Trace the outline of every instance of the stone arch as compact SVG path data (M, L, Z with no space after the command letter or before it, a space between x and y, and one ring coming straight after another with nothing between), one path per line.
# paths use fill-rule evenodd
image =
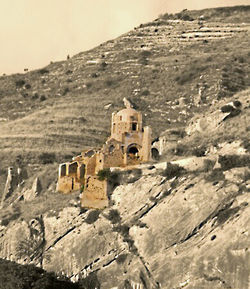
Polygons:
M157 148L152 148L151 151L152 159L155 160L159 160L160 156L159 152Z
M127 147L127 154L130 159L137 159L139 158L140 150L141 149L139 145L135 143L131 144Z

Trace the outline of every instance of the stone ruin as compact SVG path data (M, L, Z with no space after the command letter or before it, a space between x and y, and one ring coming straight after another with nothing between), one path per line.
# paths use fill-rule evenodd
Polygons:
M151 160L151 127L142 127L142 113L135 110L126 98L124 101L126 108L118 112L112 112L111 135L101 149L92 149L82 152L81 155L74 157L72 162L63 163L59 165L59 176L57 184L57 191L68 194L78 190L82 190L81 199L81 206L91 208L103 208L108 206L109 202L108 196L110 188L107 179L101 180L97 172L113 167L122 167L124 168L134 166Z

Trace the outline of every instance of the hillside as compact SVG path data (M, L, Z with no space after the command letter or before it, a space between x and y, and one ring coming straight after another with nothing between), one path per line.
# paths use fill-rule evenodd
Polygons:
M218 99L230 96L239 91L243 90L249 86L250 59L249 50L249 23L242 23L249 15L249 9L247 5L241 12L238 22L226 23L238 10L230 9L227 16L222 15L219 20L220 11L215 18L211 17L207 20L196 20L203 12L197 12L193 21L157 19L153 22L142 25L116 39L107 42L89 51L78 54L68 60L49 64L46 68L21 74L0 77L0 99L1 107L0 118L1 140L0 144L1 156L1 170L6 170L7 166L15 163L17 158L29 159L29 163L38 163L40 154L44 152L52 152L56 154L56 161L61 161L87 147L97 146L103 143L109 133L111 112L122 107L123 96L130 98L137 108L143 112L145 123L152 125L154 137L167 128L185 125L186 121L196 112L202 111ZM200 88L202 92L203 103L198 107ZM178 105L180 99L184 99L185 107ZM113 104L108 109L104 107L109 104Z
M142 24L131 31L88 51L80 53L64 61L52 63L36 71L0 77L0 160L0 196L4 190L8 167L19 168L21 172L10 195L5 198L0 213L0 257L23 264L34 264L46 270L67 276L73 281L90 279L92 283L82 288L124 289L137 288L149 289L158 288L174 289L215 288L249 289L249 256L250 128L250 5L191 11L184 10L174 15L165 14L150 23ZM152 127L154 142L153 146L162 152L160 159L127 172L115 172L116 179L113 192L110 197L110 207L102 211L88 210L79 208L79 191L71 195L55 193L58 163L69 160L87 147L100 147L109 135L111 113L122 108L124 96L128 98L138 110L142 111L144 124Z

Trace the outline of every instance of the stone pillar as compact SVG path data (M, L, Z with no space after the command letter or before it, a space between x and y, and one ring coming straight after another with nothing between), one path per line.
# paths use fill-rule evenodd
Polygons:
M14 191L18 184L18 176L16 171L11 167L8 168L8 173L6 182L5 187L2 198L1 203L1 207L3 207L4 203L4 201L10 197Z
M145 162L151 160L151 128L147 126L148 127L144 127L143 137L142 144L143 158L141 159Z

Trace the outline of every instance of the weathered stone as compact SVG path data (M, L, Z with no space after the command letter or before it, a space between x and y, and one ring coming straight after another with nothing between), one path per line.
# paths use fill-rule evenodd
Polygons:
M34 181L31 189L30 190L26 190L23 195L25 201L30 201L37 197L39 195L42 190L42 187L39 179L37 176Z

